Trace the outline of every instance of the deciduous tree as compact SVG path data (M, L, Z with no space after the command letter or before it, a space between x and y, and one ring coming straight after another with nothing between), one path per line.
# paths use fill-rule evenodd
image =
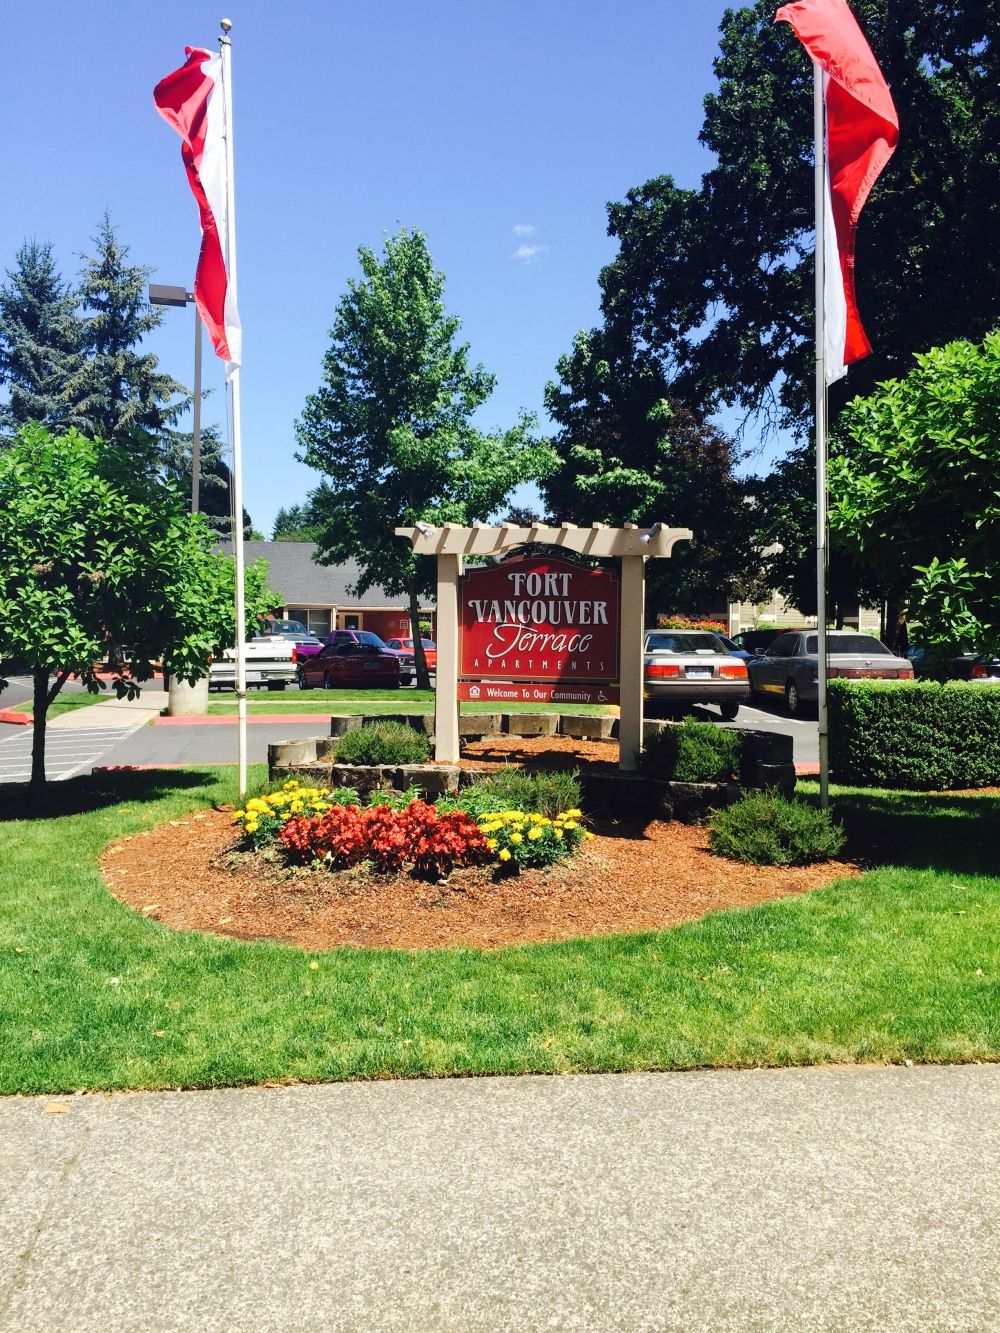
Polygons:
M151 678L158 658L176 676L191 681L206 675L211 654L234 643L233 564L217 551L214 538L200 517L191 515L176 490L137 472L130 457L115 447L91 442L73 430L57 438L38 425L25 428L9 448L0 451L0 660L24 663L34 680L34 726L31 785L44 786L47 710L71 674L79 675L92 691L102 688L97 672L111 642L117 645L123 662L113 687L119 696L138 694L138 683ZM250 570L246 585L248 630L281 599L267 589L264 565Z
M443 274L434 269L423 233L404 229L386 240L382 256L365 247L358 252L363 277L352 281L337 306L319 389L310 395L296 427L302 460L323 473L327 482L311 497L322 521L319 560L327 564L355 558L361 571L355 590L359 595L375 584L409 601L418 683L426 688L428 679L419 630L419 600L433 588L433 562L416 557L393 533L397 525L479 522L496 512L517 484L543 476L553 463L551 447L535 438L528 416L507 430L485 433L470 421L494 389L494 376L470 360L468 344L457 342L461 321L445 312Z

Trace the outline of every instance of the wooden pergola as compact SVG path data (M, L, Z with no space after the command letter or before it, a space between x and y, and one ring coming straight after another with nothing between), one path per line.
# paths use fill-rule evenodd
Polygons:
M660 523L644 529L630 523L618 528L595 524L588 528L566 523L555 526L539 523L531 525L465 526L446 524L437 528L422 523L394 529L398 537L409 540L415 553L437 557L437 652L435 716L436 760L456 763L459 757L459 584L465 556L499 556L519 546L539 543L576 555L617 558L621 565L620 670L620 768L627 771L637 770L643 734L643 653L645 564L648 559L670 557L677 542L693 538L690 528L670 528Z

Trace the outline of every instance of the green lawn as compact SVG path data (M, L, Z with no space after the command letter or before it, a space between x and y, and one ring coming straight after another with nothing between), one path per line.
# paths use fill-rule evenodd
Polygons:
M47 712L47 720L51 721L55 717L68 712L72 712L85 707L115 699L114 692L105 690L97 694L86 692L65 694L61 693L50 706ZM31 700L14 706L10 711L29 714L33 712L33 705Z
M857 849L891 857L893 864L817 892L740 911L718 913L675 930L482 952L464 949L407 953L341 949L313 956L282 945L244 943L170 931L117 903L104 888L96 860L107 842L233 795L230 771L175 771L109 775L57 784L50 812L5 822L0 872L0 1093L410 1076L805 1064L829 1061L967 1061L1000 1059L1000 879L996 878L1000 799L840 791L835 804ZM16 814L20 791L0 789L0 812ZM103 807L70 814L99 789L107 793Z

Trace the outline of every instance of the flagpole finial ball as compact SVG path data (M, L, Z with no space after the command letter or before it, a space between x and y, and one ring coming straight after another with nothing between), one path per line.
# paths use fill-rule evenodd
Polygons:
M220 22L220 26L223 32L228 35L232 27L232 21L227 18L223 18Z

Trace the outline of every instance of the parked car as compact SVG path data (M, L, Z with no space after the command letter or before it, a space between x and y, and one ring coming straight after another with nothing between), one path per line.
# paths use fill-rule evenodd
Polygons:
M387 641L386 646L400 657L401 665L404 675L402 683L407 684L412 679L415 668L414 640L410 638L393 638ZM436 672L436 645L434 641L422 637L421 642L423 646L427 668L431 672Z
M756 656L770 645L781 634L785 632L782 628L771 628L742 631L733 636L731 641L735 646L738 654L746 660Z
M374 643L348 638L339 639L331 635L318 654L297 662L297 678L300 689L353 687L394 689L400 686L400 660L380 640Z
M747 664L729 652L719 635L708 631L666 630L649 630L644 637L644 695L652 711L661 707L668 711L681 708L694 703L718 703L723 719L732 720L749 697Z
M257 637L278 638L291 642L294 646L315 645L317 649L322 646L322 640L299 621L287 619L268 619L262 625Z
M947 676L951 679L976 681L986 683L1000 683L1000 659L988 655L971 652L952 656L947 663ZM928 670L925 666L925 649L918 645L911 645L907 652L907 657L913 666L916 677L935 676L939 673Z
M383 640L374 632L352 629L339 629L312 643L303 643L296 650L296 660L301 661L317 655L327 646L348 643L361 643L383 648L386 646Z
M795 717L817 701L819 668L817 631L784 631L756 658L748 663L751 689L754 694L784 697L788 712ZM874 636L853 631L829 630L827 634L828 660L827 677L899 679L913 679L913 666L908 660L896 656Z
M245 677L248 688L266 686L269 690L284 690L286 685L296 680L295 646L288 638L277 635L257 635L247 641L244 647ZM209 671L209 690L235 688L236 680L236 649L231 647L210 663ZM165 686L169 683L165 672Z

